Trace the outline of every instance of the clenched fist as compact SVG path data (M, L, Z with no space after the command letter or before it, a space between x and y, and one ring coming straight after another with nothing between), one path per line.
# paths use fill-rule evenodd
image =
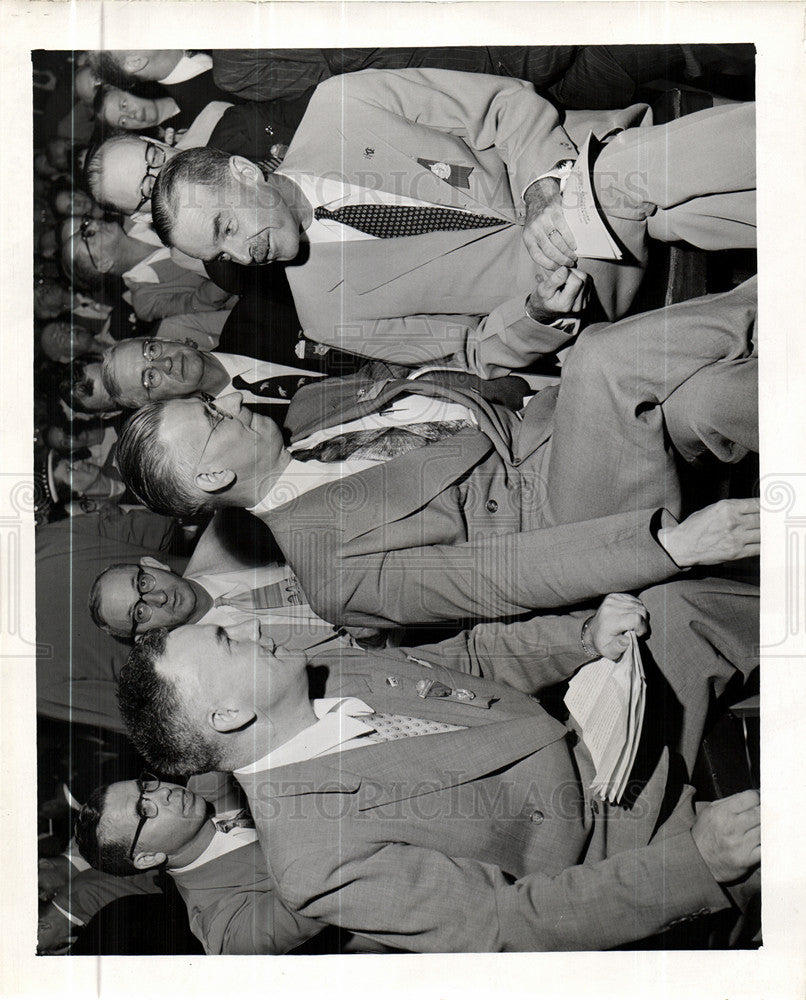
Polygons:
M599 655L617 661L629 645L628 631L634 631L639 638L647 632L648 611L639 599L628 594L607 594L587 629L587 640Z

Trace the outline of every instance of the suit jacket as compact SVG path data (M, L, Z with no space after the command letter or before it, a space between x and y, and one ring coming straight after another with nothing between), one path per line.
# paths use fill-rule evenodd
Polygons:
M467 728L362 747L238 778L249 798L270 868L283 898L298 914L340 925L387 945L413 951L455 952L601 949L659 932L672 922L719 910L727 904L689 834L693 818L687 791L680 796L668 820L654 833L667 783L668 756L664 754L631 808L606 806L587 791L593 767L585 747L533 699L500 684L447 669L435 658L413 660L403 648L373 655L348 649L314 661L311 682L326 696L356 696L377 710L446 722ZM414 685L426 679L473 691L472 701L419 697Z
M172 258L166 257L150 265L157 275L158 282L139 282L124 278L130 293L132 307L141 320L153 320L173 315L181 315L207 311L215 311L231 307L235 301L230 294L217 286L213 281L194 271L188 269L175 262Z
M324 619L340 625L379 626L507 617L570 604L609 592L636 589L676 574L678 568L653 538L652 530L660 514L657 510L632 510L575 524L553 524L541 499L544 446L551 433L556 390L543 390L528 406L522 421L508 408L490 403L473 390L441 385L425 376L413 382L403 379L374 382L363 373L311 384L298 391L290 405L286 423L293 442L312 432L383 408L398 395L415 391L463 403L477 415L479 426L304 493L261 516L295 572L313 608Z
M271 154L271 147L278 143L289 144L307 108L313 90L311 89L297 99L286 101L275 101L245 102L226 110L213 131L206 146L220 149L232 155L244 156L254 161L268 158Z
M279 900L258 842L254 840L208 863L184 872L170 872L187 907L191 930L202 943L207 954L282 954L298 946L322 929L322 925L313 920L292 912Z
M429 70L350 73L319 85L280 170L306 172L495 217L502 225L485 229L432 233L414 237L313 244L307 259L286 269L303 329L309 338L373 357L416 364L458 352L462 364L484 376L503 373L567 342L567 334L526 318L523 303L535 285L535 267L521 239L523 190L536 178L575 153L591 129L600 137L616 127L648 123L648 111L644 104L613 112L568 112L563 121L554 106L538 96L530 84L510 78ZM637 291L645 258L645 224L636 220L619 231L628 251L622 262L581 260L580 266L591 274L599 300L609 319L624 314ZM462 168L455 185L439 178L428 168L433 162Z

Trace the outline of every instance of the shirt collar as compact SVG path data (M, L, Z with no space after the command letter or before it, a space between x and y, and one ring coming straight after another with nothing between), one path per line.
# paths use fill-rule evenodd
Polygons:
M305 729L281 746L272 750L258 761L234 771L235 775L248 775L307 760L329 753L355 738L372 731L373 727L362 721L360 716L373 714L373 709L360 699L350 697L315 699L312 704L318 721Z
M213 63L211 57L205 53L197 53L192 56L183 55L172 71L164 78L158 82L165 86L177 85L212 69Z

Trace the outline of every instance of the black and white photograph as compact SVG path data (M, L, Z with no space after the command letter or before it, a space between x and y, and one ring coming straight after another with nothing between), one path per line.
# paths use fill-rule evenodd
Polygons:
M795 771L793 674L803 667L801 442L779 446L797 415L803 262L789 226L803 199L782 193L801 172L802 141L776 150L782 65L746 4L353 4L108 3L78 24L52 5L61 36L34 3L14 6L45 27L11 44L24 127L5 171L3 264L33 332L14 364L21 406L3 413L3 432L24 464L4 469L6 517L3 673L27 692L3 725L19 725L26 771L25 866L16 873L31 925L18 929L24 971L3 992L89 989L104 997L134 990L121 963L156 957L199 978L198 994L229 981L211 956L251 958L243 988L293 990L293 976L339 971L343 990L395 979L389 995L459 995L448 971L470 961L494 993L500 952L519 955L512 995L532 995L545 972L552 989L598 960L612 977L597 995L618 991L700 996L675 978L678 961L705 996L800 996L802 927L792 923L788 958L766 971L782 946L781 894L804 888L797 843L787 880L782 835L793 835L798 794L783 802L781 770ZM644 39L627 29L587 38L585 10L641 9L658 28ZM9 228L9 189L30 179L34 227L22 202ZM450 13L493 28L451 36ZM790 93L793 135L803 139L803 100ZM383 8L406 32L366 29ZM542 7L553 9L552 30L530 30ZM441 956L448 994L436 969L411 956ZM682 7L706 8L686 33ZM130 40L192 47L123 49ZM4 291L4 349L11 337Z

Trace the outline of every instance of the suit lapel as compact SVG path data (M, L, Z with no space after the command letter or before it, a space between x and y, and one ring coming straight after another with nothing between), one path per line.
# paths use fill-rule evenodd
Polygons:
M426 505L438 494L457 481L492 449L491 440L476 430L465 430L451 437L428 445L429 462L423 462L419 449L363 471L352 477L328 483L301 495L268 514L268 523L282 547L281 535L284 531L293 532L296 523L314 523L317 512L326 511L328 523L333 524L333 512L338 511L338 525L345 543L377 528L402 519ZM352 489L360 491L361 503L355 504ZM349 504L345 503L345 496L353 497Z
M456 137L435 133L390 115L386 110L368 107L362 110L361 129L351 136L331 124L328 129L331 139L317 143L316 155L304 169L337 177L352 184L413 198L431 204L462 209L500 218L503 227L518 223L507 185L495 182ZM456 249L497 232L497 228L430 233L414 237L318 244L311 247L309 260L316 266L319 285L331 291L344 279L360 294L374 290L390 281ZM417 156L439 159L434 152L443 152L449 162L472 168L486 183L473 181L469 191L455 187L418 163ZM293 162L305 163L305 150L299 148ZM436 151L428 143L441 142L447 146ZM416 151L411 155L402 146L410 146Z

